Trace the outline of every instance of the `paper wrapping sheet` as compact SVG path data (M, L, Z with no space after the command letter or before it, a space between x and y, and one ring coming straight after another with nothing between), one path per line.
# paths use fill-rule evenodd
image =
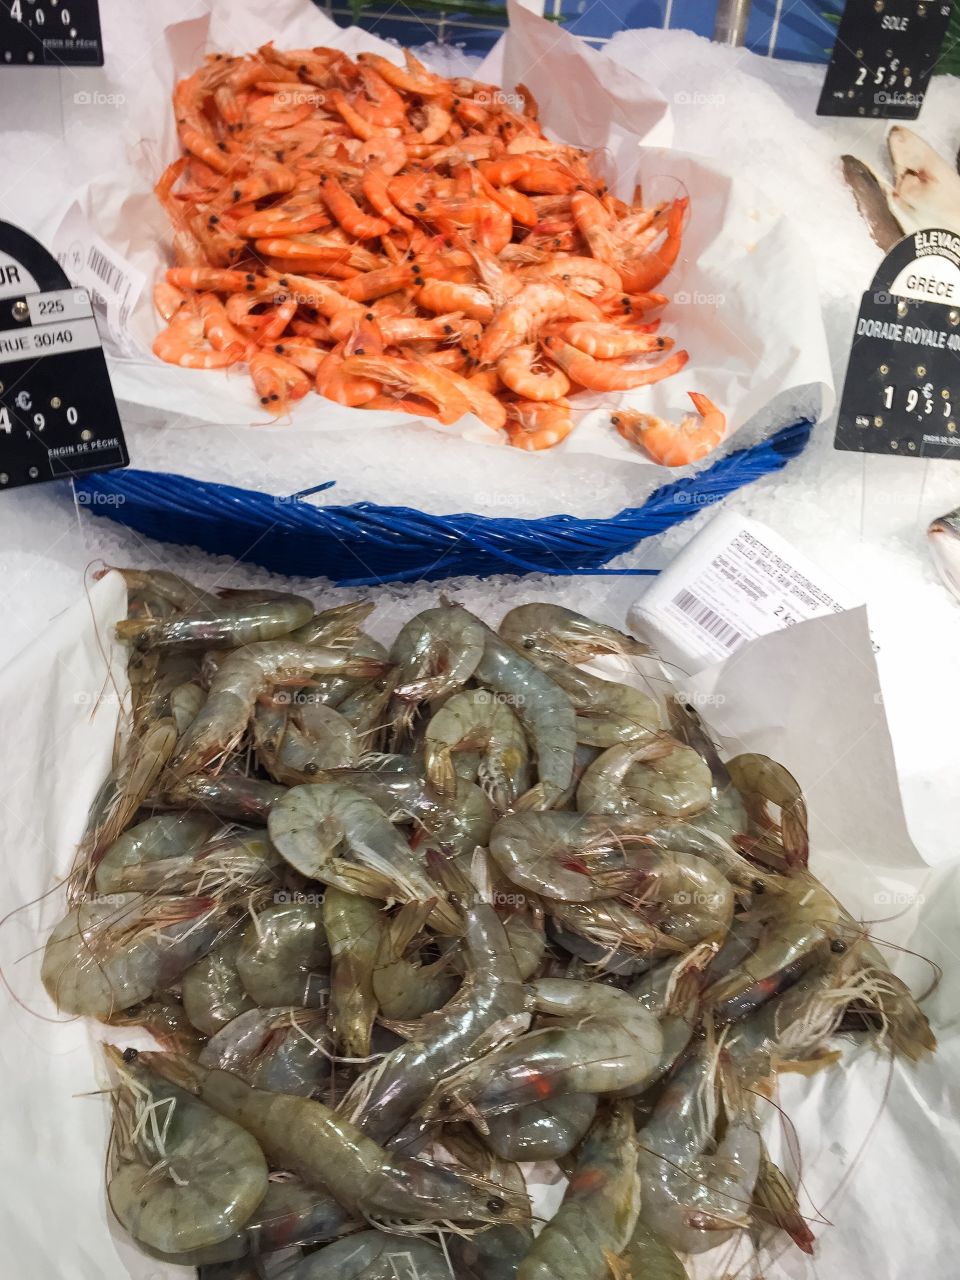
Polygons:
M957 1270L946 1246L954 1215L952 1189L960 1176L960 1136L957 1116L960 877L956 859L930 871L919 858L905 828L864 610L809 621L754 641L726 662L701 673L684 687L728 751L770 751L797 776L809 801L813 869L855 915L874 922L876 936L917 952L943 967L943 981L925 1006L941 1042L937 1057L918 1066L895 1064L864 1047L845 1046L842 1064L811 1079L783 1076L779 1101L796 1131L803 1158L804 1211L833 1225L816 1225L817 1257L809 1260L792 1247L763 1265L764 1280L885 1280L908 1276L952 1280ZM5 1087L5 1128L0 1160L4 1188L0 1218L10 1274L76 1280L170 1280L190 1273L142 1257L108 1220L102 1180L110 1111L104 1098L82 1096L104 1085L85 1023L60 1020L39 982L41 942L65 908L61 880L69 869L89 804L108 770L123 686L122 655L110 641L113 621L124 614L123 584L112 574L57 620L41 640L0 675L0 701L8 731L0 740L7 799L0 813L7 918L0 930L0 963L6 981L0 1005L0 1061ZM734 1262L729 1247L700 1258L693 1274L707 1280L730 1274L753 1280L761 1269L742 1244ZM930 980L928 964L891 950L886 954L916 991ZM781 1150L779 1117L769 1107L766 1132L775 1157ZM554 1205L560 1188L532 1185L539 1210Z
M503 75L505 88L522 81L538 96L548 133L594 151L597 165L617 193L629 198L639 182L648 201L688 194L692 208L680 259L664 286L674 300L665 312L665 331L690 352L690 363L678 376L637 392L603 396L581 394L575 402L586 416L559 450L631 461L645 467L651 485L663 472L623 442L608 422L612 409L629 403L675 420L689 410L688 390L705 392L726 411L731 434L753 419L756 426L782 425L800 410L819 417L834 405L830 368L812 267L783 212L766 196L733 179L718 162L663 149L671 138L669 107L663 96L630 71L544 20L513 4L510 31L480 71ZM88 159L93 180L79 192L55 241L64 252L93 231L146 283L127 325L116 326L111 374L119 398L201 423L230 425L230 441L210 465L209 479L232 480L231 454L243 451L243 433L271 429L244 371L190 371L161 363L149 351L159 324L151 303L151 285L172 262L171 232L151 189L165 166L179 154L170 96L176 81L194 71L207 51L247 52L272 39L280 46L334 45L353 55L371 49L399 61L399 49L359 29L338 28L307 0L279 0L267 9L254 0L167 0L160 31L156 21L124 29L122 54L111 59L109 89L122 95L126 158L103 173L94 138ZM386 412L350 410L309 394L291 410L301 473L307 483L324 478L322 433L361 430L423 431L424 421ZM429 428L500 446L501 437L470 416L451 428L426 421ZM272 427L290 443L290 420ZM505 476L511 472L511 451L503 447ZM451 495L459 493L459 477L451 483Z

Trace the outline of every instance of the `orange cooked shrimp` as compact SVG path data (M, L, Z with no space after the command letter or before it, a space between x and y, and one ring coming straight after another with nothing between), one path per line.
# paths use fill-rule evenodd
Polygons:
M565 372L571 380L587 390L604 391L628 390L651 384L676 374L684 367L689 357L687 351L679 351L658 365L644 368L628 367L616 360L597 360L554 335L550 335L542 339L542 344L546 352Z
M610 420L622 437L630 443L641 445L655 462L672 467L687 465L705 457L723 440L726 430L725 414L706 396L692 391L689 395L697 412L686 415L678 425L645 412L633 410L620 410Z
M386 389L397 389L404 395L413 395L425 399L437 408L441 423L448 425L471 411L470 402L454 380L454 375L416 360L387 356L352 356L344 361L344 372L378 382Z
M249 368L262 406L275 409L278 415L287 412L290 400L301 399L310 389L312 384L310 378L292 362L282 358L274 353L260 350L250 359Z
M181 290L165 280L157 282L154 286L153 294L154 304L158 312L164 320L170 321L176 313L187 302L187 297Z
M309 387L341 403L434 417L447 424L470 412L526 450L548 448L569 435L577 415L564 395L638 388L675 374L688 359L646 319L670 301L654 289L678 260L688 200L645 205L639 187L630 203L615 197L593 173L587 151L545 137L527 89L517 102L478 80L437 75L405 50L402 65L372 53L353 59L334 48L278 50L270 43L245 56L213 55L175 88L174 108L182 155L161 174L155 190L172 226L174 267L155 290L156 307L168 325L155 341L159 358L199 369L247 363L260 401L281 413ZM716 419L707 411L697 439L711 442ZM658 449L653 420L644 424L644 448ZM686 421L670 431L694 434Z
M251 292L257 288L258 282L263 284L263 278L251 273L246 273L241 271L197 266L169 268L166 273L167 282L177 288L230 293L246 291Z
M242 358L247 348L248 339L232 324L223 304L215 293L205 293L198 296L197 303L204 336L215 350L222 352L230 352L235 360Z
M327 176L321 185L321 192L329 210L336 221L351 235L359 239L371 239L387 234L391 229L392 224L384 218L371 216L364 213L335 177Z
M454 311L461 311L472 318L485 322L491 320L494 312L494 304L488 292L480 286L440 280L426 280L417 295L418 302L425 309L436 314L444 314Z
M411 231L415 224L395 206L389 192L390 176L385 169L371 166L364 173L361 183L361 189L365 198L381 217L394 226L406 231Z
M594 258L575 255L553 257L533 264L524 270L525 277L536 279L558 279L581 292L586 292L589 286L592 297L604 289L622 292L622 283L619 273L607 263Z
M405 71L380 55L365 52L358 55L358 62L377 71L384 80L391 86L406 93L427 97L439 96L452 97L452 89L449 81L442 77L432 74L407 51L404 51L409 66Z
M564 328L563 336L567 342L588 355L601 359L610 359L635 354L648 354L669 350L674 344L674 339L623 327L612 323L596 323L587 321L572 323Z
M315 379L321 364L329 353L309 337L301 336L290 336L273 345L274 353L284 358Z
M558 444L569 435L573 427L569 403L565 400L547 401L521 401L507 405L508 416L506 426L509 443L515 447L530 451L537 451L553 447Z
M284 165L278 164L265 164L245 178L236 182L230 189L230 197L234 203L255 201L271 195L281 194L293 191L296 185L296 175Z
M559 316L591 318L599 315L587 300L553 282L532 282L526 284L504 303L488 326L480 345L478 356L481 363L492 363L513 346L525 343L537 335L548 322Z
M629 293L644 293L653 289L664 279L675 263L680 250L684 220L688 202L685 198L673 202L668 214L665 239L659 248L649 250L636 257L628 256L621 258L619 265L624 289Z
M154 354L165 362L187 368L200 369L225 368L235 363L242 356L242 349L232 346L226 350L218 350L204 337L202 320L199 313L194 314L189 307L184 307L174 316L166 330L161 331L154 340L152 347Z
M539 401L552 401L564 396L569 389L570 383L565 373L555 365L541 358L536 344L516 346L501 356L496 365L496 372L503 384L516 394L528 400Z
M344 356L340 350L335 349L324 356L317 369L315 383L315 389L326 398L347 406L360 407L370 402L380 394L380 384L376 380L350 374L344 367L348 357Z

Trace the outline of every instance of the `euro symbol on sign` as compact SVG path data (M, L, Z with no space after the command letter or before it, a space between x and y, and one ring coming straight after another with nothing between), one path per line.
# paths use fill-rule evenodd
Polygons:
M16 397L16 404L19 409L26 411L32 407L32 399L29 391L20 391Z

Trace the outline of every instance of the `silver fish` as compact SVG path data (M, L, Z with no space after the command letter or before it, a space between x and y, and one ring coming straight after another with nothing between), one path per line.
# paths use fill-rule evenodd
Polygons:
M876 243L886 252L902 235L933 227L941 227L960 233L960 176L955 168L945 160L922 138L907 126L895 125L886 138L893 178L893 185L877 175L864 163L851 155L841 157L844 177L854 194L859 208Z
M952 511L932 521L927 530L932 557L943 584L960 600L960 506Z
M904 236L903 228L889 208L888 199L889 188L885 187L868 166L852 155L842 155L841 160L844 177L854 195L860 212L876 244L886 253Z

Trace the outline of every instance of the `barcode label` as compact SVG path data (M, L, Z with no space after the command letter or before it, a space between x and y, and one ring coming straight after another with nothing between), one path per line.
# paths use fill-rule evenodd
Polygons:
M727 649L732 650L747 639L743 633L729 623L690 591L683 589L674 598L674 602L680 610L688 616L699 626Z
M112 300L118 314L120 324L126 326L131 308L131 293L133 289L133 283L125 270L105 253L106 246L101 244L92 243L88 246L87 267L108 292L106 296L98 295L100 301L110 309Z
M99 278L115 291L119 291L119 287L124 283L123 273L114 265L109 262L96 246L92 245L89 248L87 263Z
M88 290L97 308L101 334L104 338L109 354L135 356L141 354L129 322L146 285L146 275L97 232L77 202L73 203L54 236L53 249L72 282Z

